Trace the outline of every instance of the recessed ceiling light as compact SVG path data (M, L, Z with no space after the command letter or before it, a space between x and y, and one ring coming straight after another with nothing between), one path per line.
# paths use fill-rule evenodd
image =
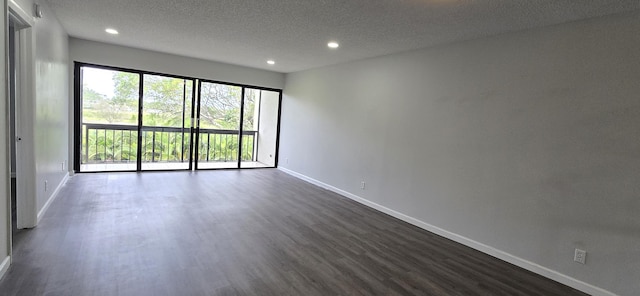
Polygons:
M116 29L110 28L108 28L104 31L110 34L115 35L119 34L119 33Z
M267 63L270 65L274 65L275 63L276 62L272 60L268 60Z
M333 48L334 49L339 47L339 44L336 42L330 42L326 45L330 48Z

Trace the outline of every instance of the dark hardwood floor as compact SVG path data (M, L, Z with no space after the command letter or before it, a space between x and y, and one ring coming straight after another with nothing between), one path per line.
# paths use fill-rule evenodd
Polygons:
M37 228L17 233L13 265L0 284L0 295L470 295L581 295L585 294L413 226L273 169L238 171L203 171L199 172L83 174L72 177Z

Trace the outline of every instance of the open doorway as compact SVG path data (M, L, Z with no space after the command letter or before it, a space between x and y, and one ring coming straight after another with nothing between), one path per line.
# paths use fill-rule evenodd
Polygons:
M16 69L17 69L16 46L17 46L16 37L17 25L13 18L10 18L9 22L8 39L8 66L9 70L8 77L9 96L10 132L11 143L10 156L11 160L10 167L10 174L11 180L10 184L11 200L11 215L12 235L14 238L14 243L18 233L21 231L18 227L17 218L17 162L17 142L19 138L16 133L17 109L16 105L17 101L17 81L18 77Z
M15 40L16 30L14 22L10 21L9 25L8 44L8 65L9 71L8 75L9 85L10 131L10 138L17 140L16 133L16 82L17 78L16 71L16 59L15 50L16 44ZM19 231L17 228L17 205L16 198L17 194L16 179L16 141L11 141L10 158L11 158L10 171L11 183L10 181L11 191L11 204L12 232L14 235Z
M11 197L11 214L12 236L13 246L18 243L22 229L35 227L37 223L37 215L35 203L35 190L31 183L34 179L35 168L33 148L33 125L29 119L33 119L33 33L32 29L34 24L33 18L13 1L9 1L7 44L7 70L8 100L10 137L9 148L11 179L10 185Z

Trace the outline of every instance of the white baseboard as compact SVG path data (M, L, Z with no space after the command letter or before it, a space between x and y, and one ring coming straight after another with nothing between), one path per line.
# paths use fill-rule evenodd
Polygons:
M11 258L10 256L6 256L0 265L0 280L2 279L7 272L9 268L11 260Z
M58 185L50 197L39 212L38 211L37 218L37 224L39 224L42 218L43 217L50 206L57 197L61 189L66 183L69 177L69 173L66 173L62 180Z
M432 225L373 202L315 179L291 170L281 167L277 168L288 174L318 186L341 195L411 224L479 251L525 269L583 292L596 296L617 296L616 294L595 286L576 279L545 267L492 247Z

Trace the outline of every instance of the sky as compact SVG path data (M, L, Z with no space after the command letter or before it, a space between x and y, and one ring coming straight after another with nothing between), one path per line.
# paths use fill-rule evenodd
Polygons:
M112 78L115 71L100 69L88 67L82 67L83 75L83 84L90 89L95 91L108 97L112 97L114 94L114 83Z

